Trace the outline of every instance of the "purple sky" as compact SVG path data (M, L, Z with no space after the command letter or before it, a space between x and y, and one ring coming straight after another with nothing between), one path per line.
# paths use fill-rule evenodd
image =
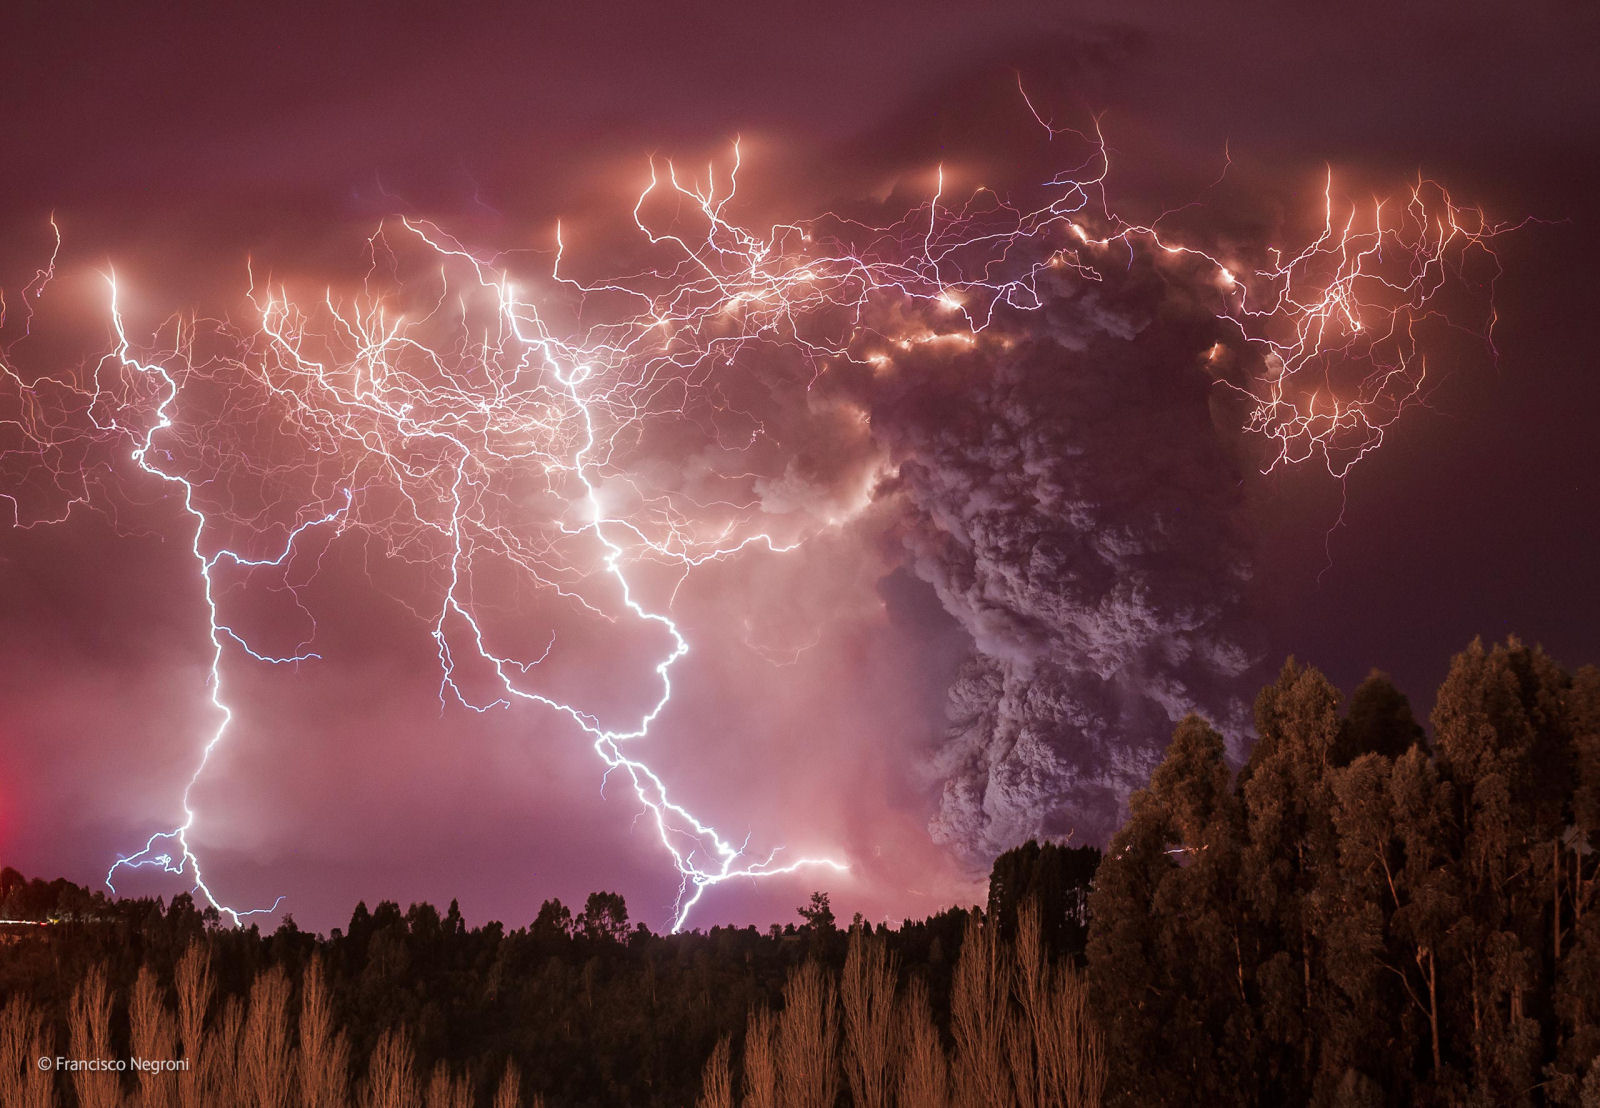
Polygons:
M796 6L777 13L717 2L683 9L605 4L390 16L182 15L174 8L98 12L61 4L8 20L0 55L0 145L8 156L0 219L0 285L13 294L48 254L50 212L65 235L49 322L29 357L81 354L106 338L94 272L113 264L146 331L177 309L242 315L245 258L288 278L345 279L358 272L364 236L391 211L421 211L479 241L545 250L557 216L589 257L605 256L655 153L699 164L743 136L748 207L771 221L923 189L942 160L954 184L1026 188L1056 167L1015 86L1075 125L1097 112L1113 151L1113 198L1130 217L1149 218L1200 193L1231 154L1230 191L1193 224L1299 229L1313 214L1326 165L1354 197L1426 174L1501 219L1547 218L1502 240L1497 364L1480 352L1441 368L1429 410L1410 411L1344 489L1314 471L1250 482L1245 498L1256 569L1242 612L1270 661L1293 651L1348 688L1376 664L1426 707L1449 657L1475 635L1522 634L1570 665L1600 660L1600 593L1592 579L1600 506L1592 424L1600 398L1586 327L1596 292L1592 196L1600 103L1587 52L1600 27L1570 6L1344 5L1315 14L1279 6L953 4ZM357 552L336 547L313 586L323 661L290 669L231 666L238 726L199 790L207 871L234 904L267 903L280 892L302 926L340 925L357 899L460 901L469 918L528 922L544 897L622 890L636 918L665 923L677 880L623 789L600 790L598 763L571 725L533 709L483 716L440 707L427 629L369 578ZM657 766L694 807L757 844L848 856L853 872L738 883L710 892L694 922L786 920L812 887L830 887L842 912L916 917L976 895L973 870L928 835L936 784L927 768L964 641L927 587L906 577L871 519L792 558L756 555L694 575L674 609L694 647L652 746ZM96 514L0 538L0 859L29 873L95 883L116 854L173 822L205 718L206 639L182 529L153 497L118 526ZM573 687L595 702L637 708L637 685L612 641L580 638ZM126 891L172 894L181 884L148 880Z

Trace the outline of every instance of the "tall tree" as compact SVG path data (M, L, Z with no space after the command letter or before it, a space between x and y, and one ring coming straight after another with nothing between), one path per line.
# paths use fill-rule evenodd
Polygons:
M1414 1062L1425 1004L1413 1012L1409 999L1419 988L1410 954L1393 934L1394 915L1409 891L1404 883L1392 791L1395 763L1385 754L1368 752L1329 774L1338 857L1322 868L1319 895L1336 908L1321 917L1320 948L1327 983L1321 994L1320 1059L1312 1097L1322 1103L1377 1102L1385 1089L1393 1101L1410 1101L1415 1084Z
M1513 640L1488 650L1478 640L1456 657L1438 695L1432 719L1440 772L1455 787L1460 836L1465 941L1458 973L1466 979L1466 1007L1462 1015L1474 1089L1495 1103L1528 1104L1540 1082L1540 1063L1550 1001L1548 967L1555 961L1554 938L1561 911L1560 861L1571 798L1574 759L1565 706L1570 679L1543 651Z
M1197 716L1182 721L1148 788L1131 797L1131 817L1114 838L1100 866L1090 903L1089 980L1095 1010L1103 1016L1110 1070L1106 1093L1116 1104L1236 1103L1251 1099L1254 1065L1247 1052L1252 1039L1247 954L1252 944L1245 931L1237 882L1241 813L1231 785L1223 737Z
M1574 761L1572 820L1557 855L1557 878L1562 894L1552 936L1557 955L1553 1002L1556 1019L1556 1056L1550 1070L1553 1097L1561 1104L1600 1104L1600 980L1600 905L1595 892L1600 886L1600 670L1590 665L1576 672L1566 700Z
M1305 1101L1320 1063L1314 1051L1321 1038L1325 973L1321 936L1327 922L1342 911L1336 879L1330 871L1336 856L1329 773L1343 726L1339 713L1339 693L1320 672L1289 659L1275 683L1262 690L1255 704L1257 743L1239 778L1245 823L1239 878L1262 945L1255 974L1258 992L1255 999L1262 1027L1260 1064L1275 1095L1285 1102Z

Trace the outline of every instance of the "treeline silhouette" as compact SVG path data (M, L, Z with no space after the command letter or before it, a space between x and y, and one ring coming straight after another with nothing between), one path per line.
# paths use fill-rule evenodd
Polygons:
M1391 681L1375 673L1346 702L1322 674L1291 661L1256 700L1257 743L1243 767L1228 764L1222 738L1199 718L1186 719L1108 850L1031 842L995 860L987 904L890 927L839 923L820 892L787 924L662 936L631 922L620 895L593 893L580 911L548 900L527 928L466 927L457 907L358 905L349 925L320 938L285 920L274 932L226 927L187 898L112 901L71 885L0 872L0 917L55 922L0 927L0 1105L441 1105L699 1105L703 1108L1061 1106L1100 1104L1600 1105L1600 670L1567 673L1541 651L1513 641L1458 654L1435 700L1430 740ZM68 1074L37 1070L37 1056L191 1058L186 1074Z
M1016 919L1022 899L1050 906L1052 926L1037 925L1036 946L1060 959L1082 951L1088 933L1084 905L1098 850L1033 844L1006 857L1007 881L997 884L990 912L956 909L894 928L837 924L827 895L816 893L791 924L660 935L629 921L625 901L616 893L591 893L581 911L547 900L530 926L508 931L499 922L468 929L454 901L443 915L429 904L357 906L349 924L324 938L300 930L289 917L274 931L227 927L183 893L171 900L113 900L62 881L26 881L14 870L0 871L0 918L55 921L46 927L0 927L0 1054L0 1104L284 1105L533 1105L689 1105L696 1102L705 1062L719 1043L739 1037L752 1010L778 1010L795 972L814 965L835 973L847 966L852 936L871 939L877 956L913 970L942 1037L970 918ZM193 1058L192 1071L159 1076L42 1073L32 1066L40 1056Z

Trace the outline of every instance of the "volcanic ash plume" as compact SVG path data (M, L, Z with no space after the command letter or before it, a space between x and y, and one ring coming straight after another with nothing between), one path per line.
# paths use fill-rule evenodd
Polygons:
M1100 841L1114 828L1130 791L1142 784L1177 720L1193 709L1208 715L1239 741L1246 725L1236 680L1252 663L1234 609L1248 570L1241 531L1237 421L1212 416L1219 391L1206 354L1225 334L1203 292L1190 288L1182 269L1146 255L1101 283L1051 281L1041 310L1003 317L978 344L925 344L897 360L873 406L873 427L898 467L898 479L884 490L904 500L908 561L972 638L973 655L948 692L949 727L932 763L943 790L931 827L934 837L979 861L1037 834Z

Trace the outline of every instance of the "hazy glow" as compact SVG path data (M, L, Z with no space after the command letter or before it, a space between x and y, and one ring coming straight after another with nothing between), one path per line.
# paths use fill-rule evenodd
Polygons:
M211 728L198 737L179 826L159 832L107 873L152 867L183 876L234 921L252 913L216 895L190 840L204 813L190 797L233 722L228 683L236 665L312 662L316 620L300 594L331 542L356 541L406 569L407 603L425 622L438 656L440 701L483 713L528 702L566 719L632 792L681 879L673 927L682 926L706 889L730 879L849 865L847 857L793 858L723 831L673 798L643 747L692 648L670 605L686 574L752 550L781 554L848 522L871 505L875 476L864 474L848 502L776 519L757 494L763 413L729 398L773 356L799 359L814 380L849 365L891 374L897 352L932 343L981 351L998 312L1039 308L1044 280L1066 270L1089 282L1136 251L1157 251L1217 292L1217 314L1237 326L1241 369L1217 381L1253 401L1245 430L1269 444L1266 470L1313 461L1343 479L1419 396L1427 371L1413 331L1468 254L1488 257L1497 227L1432 184L1420 183L1398 205L1340 210L1327 186L1321 235L1252 268L1116 218L1105 201L1105 145L1086 139L1087 169L1055 179L1041 203L1015 208L984 191L953 207L941 173L932 199L891 226L867 228L832 215L755 231L731 220L741 151L698 178L654 162L631 215L653 262L633 275L602 281L574 278L560 229L549 273L519 276L430 223L398 219L375 232L360 292L309 295L262 283L249 289L256 314L249 327L176 319L136 342L118 282L109 282L115 347L85 372L32 377L5 363L8 462L30 481L42 470L63 497L35 504L5 492L17 526L60 520L95 498L84 472L60 464L104 450L176 491L189 518L194 573L209 615ZM511 592L605 629L629 678L633 708L583 701L562 692L563 636L518 620ZM693 494L648 464L659 440L706 461ZM289 613L254 629L236 611L241 588L289 596ZM52 277L48 266L22 295L25 307Z

